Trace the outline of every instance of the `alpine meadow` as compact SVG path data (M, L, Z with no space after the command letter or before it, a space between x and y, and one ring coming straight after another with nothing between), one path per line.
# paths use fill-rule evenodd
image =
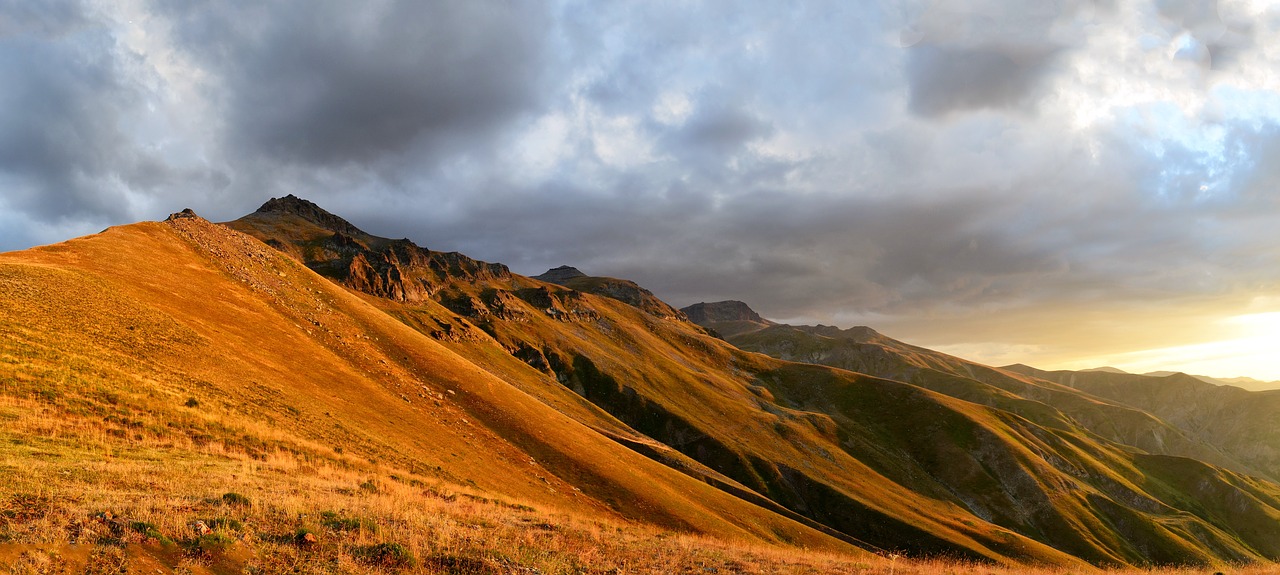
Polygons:
M1280 3L1269 0L612 0L0 0L0 574L350 575L1264 575L1280 573L1280 251Z

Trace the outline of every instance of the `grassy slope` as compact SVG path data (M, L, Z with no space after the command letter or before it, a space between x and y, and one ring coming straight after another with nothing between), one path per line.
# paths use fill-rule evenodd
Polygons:
M624 304L514 276L466 276L402 266L384 278L411 278L433 296L416 301L371 300L412 326L424 331L512 384L582 420L571 390L629 426L687 455L659 457L687 471L689 457L720 474L694 473L715 482L723 477L875 547L1003 560L1070 561L1047 545L1101 563L1198 562L1271 556L1269 549L1161 502L1159 489L1144 489L1130 452L1081 429L1052 408L976 382L1009 400L998 410L923 391L918 387L810 366L783 363L735 350L685 322L659 318ZM318 269L343 269L330 261L347 256L325 247L330 231L288 214L255 214L232 224L300 254ZM405 259L379 252L377 239L367 242L369 260ZM1026 417L1009 411L1010 406L1031 408ZM394 293L415 292L417 284Z
M736 493L740 484L795 511L839 530L870 547L1000 560L1073 562L1070 556L978 519L948 499L921 498L917 491L887 478L844 450L828 416L789 408L771 401L757 374L777 367L765 358L741 353L687 322L657 317L612 299L598 297L519 277L458 277L438 271L399 269L395 274L431 283L427 290L442 302L474 302L457 307L472 313L462 318L431 300L404 303L382 298L380 305L409 325L428 331L438 325L476 325L447 333L433 332L454 349L550 405L574 405L574 391L633 428L674 448L687 457L665 455L660 458L688 471L690 457L717 472L710 479ZM288 214L257 214L231 224L281 244L296 243L289 251L317 254L328 231ZM313 254L310 264L319 268L340 268ZM523 356L544 370L521 366L512 354ZM383 259L376 252L368 260Z
M1177 427L1188 435L1221 448L1235 458L1273 479L1280 478L1280 426L1276 425L1276 414L1280 412L1280 390L1249 391L1232 386L1217 386L1181 373L1160 376L1099 372L1044 371L1024 366L1009 366L1006 370L1056 383L1138 409L1146 410Z
M820 548L849 549L830 537L732 497L630 451L516 389L370 305L367 299L337 286L256 241L201 220L183 219L170 224L140 223L45 248L1 255L3 355L0 389L15 407L8 415L57 437L61 433L94 438L100 450L66 456L89 457L127 451L142 459L217 461L220 451L261 459L283 452L298 460L397 469L399 473L517 499L540 507L641 520L667 528L751 541L786 542Z
M1254 468L1233 454L1137 407L1121 403L1053 382L979 364L888 338L867 328L838 329L826 327L777 325L752 333L729 337L729 341L742 348L796 361L821 364L913 383L948 395L1018 413L1039 424L1057 428L1080 426L1109 441L1132 446L1153 453L1190 457L1243 472L1253 472Z
M769 352L786 358L826 364L895 377L951 396L998 408L1000 424L987 420L952 437L969 451L984 452L991 437L1013 436L1012 445L1031 448L1030 465L1019 463L1040 486L1020 493L1016 499L994 506L973 495L1019 489L1018 481L986 482L979 471L966 471L964 452L945 455L948 465L930 471L970 509L999 523L1096 562L1099 546L1112 555L1101 560L1142 561L1198 561L1207 557L1276 556L1273 544L1256 530L1274 529L1277 507L1271 499L1248 496L1234 481L1213 481L1209 484L1222 498L1235 498L1237 507L1221 504L1210 510L1194 503L1184 484L1151 478L1151 471L1126 443L1130 439L1156 453L1191 454L1245 468L1230 458L1142 411L1050 383L1011 374L885 338L870 330L772 326L749 332L737 332L728 339L746 349ZM900 430L918 434L941 424L918 418ZM1166 469L1194 467L1200 463L1179 456L1162 460ZM1011 510L1030 501L1033 511L1020 517L1001 516L992 510ZM1276 485L1259 481L1260 489L1274 494ZM921 462L937 455L923 454L912 457ZM943 436L924 445L948 443Z

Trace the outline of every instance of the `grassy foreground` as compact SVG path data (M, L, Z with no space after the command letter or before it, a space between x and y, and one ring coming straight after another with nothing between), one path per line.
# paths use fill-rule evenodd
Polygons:
M351 457L243 449L215 441L201 445L159 440L142 431L122 439L113 426L71 417L38 400L2 396L0 410L0 570L11 573L377 573L530 574L723 573L744 574L805 573L977 575L1085 573L1081 569L1010 567L942 561L911 561L888 556L848 556L675 533L635 523L595 518L493 497L468 487L416 476ZM1222 573L1259 574L1271 571L1261 566L1217 569L1163 569L1150 572L1171 575Z
M0 396L0 573L455 573L459 574L752 573L857 573L875 569L875 560L720 540L665 531L647 525L586 516L491 496L473 487L442 482L332 451L263 448L264 441L244 441L265 431L227 427L223 433L251 446L222 441L192 441L182 434L168 434L143 422L147 418L95 420L39 398Z
M807 573L977 575L1084 573L1081 569L1010 567L942 561L910 561L889 556L848 556L675 533L640 524L591 517L489 496L473 488L418 476L342 454L246 449L219 441L190 443L152 435L145 427L120 427L75 416L39 400L0 395L0 570L11 573L382 573L523 574L729 573L738 574ZM1171 575L1212 574L1214 569L1163 569L1152 572ZM1222 573L1262 574L1268 567L1221 568Z
M63 426L37 402L2 398L0 414L7 422L0 444L0 567L12 573L371 573L394 572L451 573L799 573L863 572L877 568L864 559L729 542L666 532L643 525L585 517L485 496L470 488L407 475L353 459L321 461L284 452L252 455L214 443L203 446L164 446L146 440L127 448L92 426Z

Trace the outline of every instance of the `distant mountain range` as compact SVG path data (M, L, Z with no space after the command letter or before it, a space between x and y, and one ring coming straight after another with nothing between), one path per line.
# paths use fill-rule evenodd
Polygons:
M1280 389L1280 381L1264 381L1248 377L1218 378L1200 375L1188 375L1210 384L1222 386L1226 385L1233 386L1252 391L1262 391ZM1080 371L1089 371L1107 372L1121 374L1125 374L1129 372L1113 367L1099 367ZM1165 377L1181 373L1172 371L1155 371L1141 374L1146 376L1159 377Z
M287 195L238 220L217 225L188 212L24 252L0 254L2 344L0 365L5 392L67 408L68 426L83 418L154 422L158 433L196 403L234 433L210 426L183 436L235 438L235 442L372 460L393 474L439 477L499 496L717 537L851 553L894 552L1016 564L1096 565L1216 564L1280 559L1280 438L1269 425L1280 409L1280 393L1256 393L1180 375L1156 377L1103 372L1043 372L1022 366L990 367L897 341L866 327L791 326L764 320L743 302L704 303L677 310L629 280L591 276L567 266L526 278L503 266L369 234L306 200Z

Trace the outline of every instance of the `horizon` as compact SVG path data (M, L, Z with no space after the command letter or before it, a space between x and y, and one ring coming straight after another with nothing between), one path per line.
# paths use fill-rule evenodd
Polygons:
M654 4L605 6L571 1L499 6L277 2L258 7L65 0L0 10L0 252L53 243L187 208L220 222L248 214L269 197L297 194L373 233L503 264L530 276L559 265L635 281L675 306L737 298L777 322L871 327L892 337L990 365L1022 363L1044 369L1084 369L1109 365L1135 373L1169 370L1220 378L1280 379L1280 363L1269 357L1280 345L1280 256L1268 236L1280 219L1275 162L1280 146L1280 58L1280 8L1252 1L1032 5L1006 0L806 4Z

